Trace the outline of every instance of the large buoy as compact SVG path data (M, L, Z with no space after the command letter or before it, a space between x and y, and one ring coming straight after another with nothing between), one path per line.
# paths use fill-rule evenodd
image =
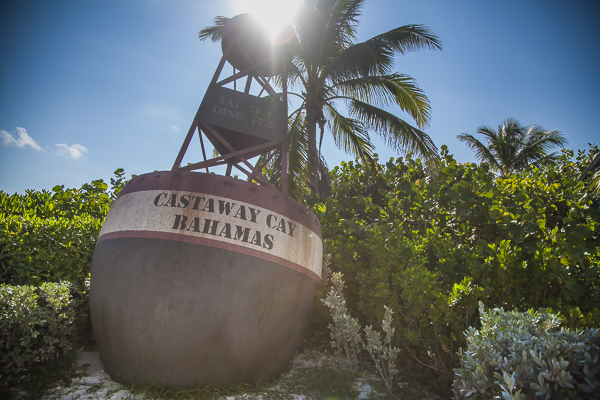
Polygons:
M310 319L314 296L319 284L322 261L322 241L319 221L310 210L276 190L229 177L196 172L164 171L137 176L127 184L113 204L100 233L93 258L90 301L93 329L101 360L112 378L139 383L157 383L174 387L190 387L201 384L231 385L274 376L287 366L303 338Z
M128 182L112 205L101 230L93 256L90 301L91 319L97 346L106 371L115 379L138 383L155 383L182 388L205 384L228 385L251 382L276 375L288 365L302 340L311 317L314 295L319 285L322 262L322 241L319 221L311 211L287 196L287 66L290 55L288 45L266 46L249 17L242 15L231 20L223 30L224 54L171 170L141 175ZM198 131L204 161L181 166L185 153L196 131ZM279 182L271 182L260 171L276 154L281 163ZM277 93L265 76L282 73L282 93ZM203 137L209 141L220 154L207 160ZM234 66L234 74L219 81L225 61ZM226 176L209 174L208 167L227 165ZM248 176L248 180L230 178L233 167ZM252 165L248 160L259 155L266 157L262 165ZM257 97L250 92L252 81L261 87ZM236 82L244 77L243 91L238 91ZM206 173L192 172L206 168Z

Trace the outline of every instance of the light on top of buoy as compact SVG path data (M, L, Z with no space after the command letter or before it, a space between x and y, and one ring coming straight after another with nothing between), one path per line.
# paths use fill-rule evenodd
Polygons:
M250 13L267 33L274 39L278 37L281 33L282 29L287 28L292 22L293 17L300 3L300 0L236 0L234 3L234 9L236 13Z

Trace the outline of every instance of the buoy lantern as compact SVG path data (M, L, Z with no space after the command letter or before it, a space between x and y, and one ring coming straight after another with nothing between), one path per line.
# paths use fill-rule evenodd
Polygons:
M291 51L296 43L293 29L291 25L284 27L278 35L274 37L268 34L251 14L242 14L232 18L225 23L222 33L222 49L225 54L229 50L227 61L238 70L244 70L266 60L270 60L268 64L260 66L259 70L263 76L272 76L282 73L291 56Z

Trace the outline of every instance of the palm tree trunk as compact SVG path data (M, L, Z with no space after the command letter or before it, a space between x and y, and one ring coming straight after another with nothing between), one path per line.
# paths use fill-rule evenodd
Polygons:
M320 111L316 106L307 104L306 113L306 130L308 138L308 168L307 175L310 189L317 192L319 187L318 182L318 162L319 164L317 146L317 123Z

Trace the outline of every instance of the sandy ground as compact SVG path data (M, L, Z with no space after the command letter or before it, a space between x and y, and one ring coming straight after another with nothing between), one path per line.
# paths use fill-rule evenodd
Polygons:
M104 370L97 351L94 352L83 352L78 359L78 366L85 372L83 377L74 379L69 387L58 387L51 390L43 396L41 400L74 400L78 399L101 400L150 400L142 395L134 395L119 383L114 382ZM333 357L329 355L312 351L296 354L293 360L291 369L283 375L275 387L276 388L285 382L286 378L292 376L297 368L309 368L338 367L338 361ZM357 398L362 399L372 398L375 394L365 378L356 379L355 386L359 394ZM272 396L265 397L259 394L245 395L222 397L222 400L255 399L268 399ZM284 388L277 397L293 400L304 400L308 397L292 393L286 393ZM372 375L369 379L376 379Z
M81 378L77 378L72 381L70 387L59 387L52 390L41 399L50 400L99 399L113 400L128 399L134 399L129 391L124 387L118 383L114 382L104 370L97 351L93 352L83 352L80 356L77 362L78 366L84 371L85 376Z

